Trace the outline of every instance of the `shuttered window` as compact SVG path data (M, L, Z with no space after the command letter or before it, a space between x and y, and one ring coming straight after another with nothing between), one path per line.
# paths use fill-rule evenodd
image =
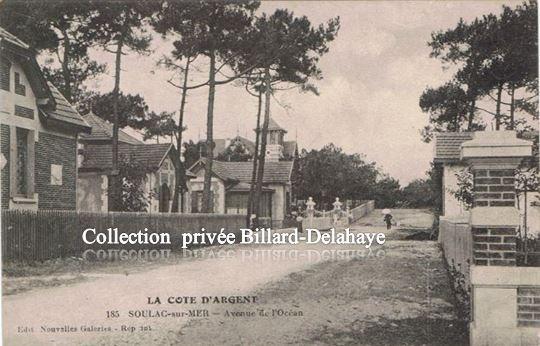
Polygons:
M14 112L15 115L25 118L30 119L34 119L34 111L33 109L17 105L15 105Z
M14 75L14 90L16 94L24 96L26 95L26 91L25 84L24 86L21 82L20 74L17 72L15 72Z
M9 91L10 89L10 77L11 63L10 61L5 59L1 59L0 62L0 88L4 90Z

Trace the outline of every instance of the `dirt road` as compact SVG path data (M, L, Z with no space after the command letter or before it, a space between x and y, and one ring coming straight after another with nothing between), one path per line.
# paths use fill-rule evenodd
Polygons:
M5 297L3 301L4 341L6 345L64 344L124 344L128 345L169 344L362 344L370 345L409 344L460 344L465 342L463 331L457 323L448 281L439 250L434 242L400 241L394 240L369 251L359 246L330 245L237 246L205 248L200 258L187 259L180 263L130 275L105 275L82 283L61 287L37 290ZM256 296L257 303L235 304L230 303L200 304L202 296ZM376 211L353 228L358 232L386 232L380 218L380 211ZM405 213L411 224L423 225L428 223L424 211L409 211ZM167 297L196 297L197 304L166 304ZM134 317L140 314L164 312L169 315L157 317ZM154 300L159 296L163 304L148 304L148 298Z

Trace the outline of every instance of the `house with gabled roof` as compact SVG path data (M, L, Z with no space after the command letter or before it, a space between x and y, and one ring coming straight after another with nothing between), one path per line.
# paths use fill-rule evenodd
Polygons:
M112 170L112 124L93 114L88 114L84 118L92 127L92 132L81 136L79 146L79 153L78 200L79 210L105 212L109 210L109 192ZM178 153L174 145L170 143L158 144L146 144L120 129L118 137L119 141L118 151L120 160L127 160L142 165L148 169L146 184L144 189L149 201L148 212L170 212L171 210L176 182L176 170L181 168ZM179 196L179 212L186 211L187 190Z
M211 185L213 213L242 214L247 214L247 205L250 188L253 166L252 162L226 162L214 160L212 164L212 176ZM294 161L270 161L265 163L262 197L260 203L260 217L272 219L272 227L280 227L289 211L291 200L291 180ZM204 184L204 174L209 162L206 158L202 158L188 170L196 176L189 181L191 198L191 213L201 212L202 206L202 196Z
M76 110L51 83L47 82L36 58L36 52L15 36L0 27L0 103L1 191L1 209L48 209L71 210L76 209L77 153L77 139L79 134L90 132L91 128Z

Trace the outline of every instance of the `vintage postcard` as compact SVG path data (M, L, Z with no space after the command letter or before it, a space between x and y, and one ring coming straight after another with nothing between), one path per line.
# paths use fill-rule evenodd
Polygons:
M540 346L540 215L538 89L538 7L537 0L401 1L111 0L0 0L0 205L2 345L409 345Z

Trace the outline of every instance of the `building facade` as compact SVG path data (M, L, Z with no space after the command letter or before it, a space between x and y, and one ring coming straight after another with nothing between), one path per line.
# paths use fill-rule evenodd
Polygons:
M253 165L253 158L255 154L255 142L238 135L231 139L214 139L214 158L212 168L211 188L213 213L239 214L246 215L251 184ZM298 155L298 149L296 141L285 141L287 131L270 118L266 140L265 164L264 169L262 194L259 203L259 217L271 220L272 227L281 227L285 218L289 214L292 201L292 173L295 159ZM188 170L195 176L189 181L190 199L190 212L197 213L202 211L202 205L204 182L204 175L208 165L207 159L202 158Z
M53 85L47 82L36 60L36 53L27 45L0 27L0 141L2 161L1 182L1 209L48 209L71 210L76 209L77 153L77 134L89 132L91 128Z
M77 197L79 210L105 212L110 211L109 194L112 170L112 124L91 113L84 117L92 127L92 133L81 135L79 146L78 192ZM171 212L176 184L176 170L181 168L177 150L172 143L160 144L145 144L122 130L119 130L119 160L126 160L142 166L148 171L144 187L144 193L148 200L147 212ZM186 212L187 191L179 197L179 212Z
M212 200L212 213L238 214L246 215L253 166L251 162L224 162L215 160L212 165L212 182L211 186ZM281 227L286 216L289 212L291 201L291 180L293 165L293 161L270 161L265 163L265 168L263 178L263 189L259 207L260 213L259 217L271 219L273 227ZM189 170L196 176L189 181L191 200L191 212L196 213L202 211L202 196L204 184L204 174L207 167L207 161L204 157L196 163Z

